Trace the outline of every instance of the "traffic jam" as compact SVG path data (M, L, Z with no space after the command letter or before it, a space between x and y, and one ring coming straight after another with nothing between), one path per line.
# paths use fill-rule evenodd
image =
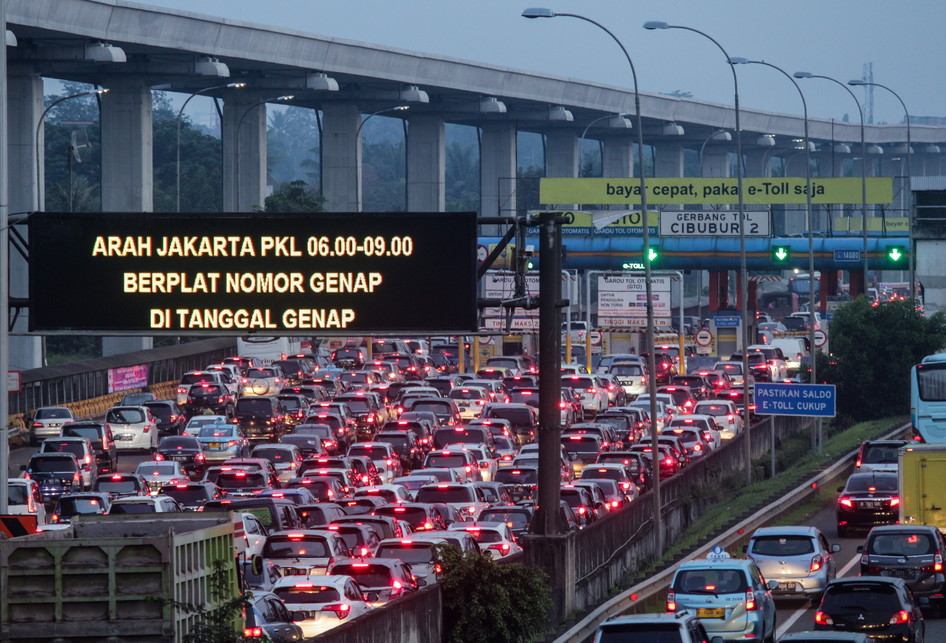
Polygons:
M538 477L538 362L527 354L490 356L478 371L458 373L457 339L440 341L386 339L347 344L334 351L279 356L271 360L236 356L181 375L173 399L158 400L152 393L129 393L98 420L75 419L66 407L37 408L29 419L35 452L10 484L11 513L34 513L40 531L64 529L76 515L212 511L231 511L244 588L284 609L253 608L247 615L247 636L312 637L438 580L437 546L452 546L499 560L521 552L533 517ZM580 530L634 502L640 494L717 450L743 431L742 355L683 373L676 347L658 346L654 355L657 417L652 418L647 354L603 354L591 373L585 365L561 360L561 519L569 530ZM745 560L713 562L709 569L681 567L668 595L667 612L692 608L709 630L729 625L715 613L749 612L741 627L763 639L773 628L766 611L772 594L820 599L835 572L831 546L816 528L793 527L754 535ZM867 447L837 504L838 534L896 520L896 472L889 469L902 442ZM782 356L751 348L749 384L785 377ZM718 595L725 579L739 587L733 609L702 606L701 597ZM908 538L898 532L878 541L871 534L864 557L867 571L883 563L884 542ZM798 578L786 574L786 565L799 567Z

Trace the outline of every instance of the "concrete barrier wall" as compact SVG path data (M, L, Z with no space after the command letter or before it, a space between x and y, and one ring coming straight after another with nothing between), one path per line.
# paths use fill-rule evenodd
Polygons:
M387 641L403 643L428 643L442 640L442 620L441 616L442 602L441 589L439 585L431 585L396 600L383 607L372 611L313 639L322 643L375 643Z

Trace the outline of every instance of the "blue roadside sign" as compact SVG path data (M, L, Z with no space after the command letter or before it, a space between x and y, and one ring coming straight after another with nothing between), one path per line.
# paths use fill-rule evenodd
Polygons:
M850 262L853 263L860 262L862 259L861 249L848 249L838 248L834 250L834 261L837 263L846 263Z
M756 383L754 389L754 400L756 407L755 413L765 415L782 415L820 417L836 417L836 385L780 383Z
M722 316L718 315L713 319L717 328L738 328L740 325L740 316Z

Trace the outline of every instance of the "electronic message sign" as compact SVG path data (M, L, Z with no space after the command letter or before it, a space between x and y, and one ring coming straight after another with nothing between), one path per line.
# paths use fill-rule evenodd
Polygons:
M146 335L219 334L322 335L476 331L476 214L462 213L165 214L161 213L36 213L29 220L30 258L30 331L46 333L97 332Z

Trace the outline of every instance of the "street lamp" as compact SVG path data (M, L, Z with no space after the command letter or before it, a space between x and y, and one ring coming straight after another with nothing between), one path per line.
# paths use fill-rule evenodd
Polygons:
M246 86L246 83L240 82L213 86L201 89L191 94L184 102L179 110L177 118L176 157L176 212L180 212L181 180L181 162L180 158L181 144L181 124L183 112L190 100L196 96L212 90L228 88L242 88Z
M248 107L243 113L240 118L237 125L234 138L236 150L235 161L235 176L234 178L235 200L236 211L240 211L240 188L242 184L240 174L240 141L239 137L241 126L249 112L261 105L272 102L285 102L295 99L294 95L282 95L261 100Z
M743 410L745 431L744 440L745 448L744 452L746 479L751 484L751 459L749 399L749 385L748 381L749 367L748 353L749 339L748 290L748 275L746 250L743 181L744 174L743 167L738 81L734 64L727 52L719 42L704 32L690 27L674 25L658 21L648 21L642 26L648 30L680 29L693 32L709 40L721 51L730 67L733 79L737 167L737 180L740 256L740 312L742 320L742 346L744 382L743 387Z
M365 124L373 117L382 114L393 112L399 112L409 110L411 106L401 105L376 111L370 114L361 121L356 129L355 138L356 150L360 149L360 133ZM361 199L361 177L359 157L356 153L355 174L355 203L356 211L360 212L362 210Z
M861 162L862 222L863 256L863 279L862 294L867 294L869 265L868 258L867 206L866 187L866 177L867 149L865 140L864 117L861 105L854 93L847 85L831 77L813 74L809 72L799 71L793 74L795 78L818 78L828 80L840 86L849 93L857 106L860 120Z
M108 92L110 89L100 89L82 92L57 99L48 106L42 113L38 121L35 133L36 175L36 211L43 211L43 184L41 168L40 140L40 133L42 129L46 115L56 106L65 101L90 95L100 95Z
M911 134L911 123L910 114L902 98L892 89L882 84L856 79L848 81L848 85L859 86L875 86L887 90L899 101L905 113L906 125L907 154L906 177L908 186L907 195L908 200L907 209L909 249L908 264L911 299L916 297L914 252L913 243L913 208L912 185L912 157Z
M645 253L650 246L650 241L644 159L643 131L638 80L633 62L627 50L618 38L605 26L591 19L577 14L567 13L556 13L546 8L531 8L523 11L522 16L528 18L572 17L590 23L605 32L616 43L623 53L629 65L632 76L634 91L638 154L638 166L642 229L642 246ZM656 426L657 412L654 337L655 328L651 276L651 262L645 258L644 263L647 326L645 336L645 347L648 355L647 362L650 374L649 383L650 414L654 463L658 462L658 438ZM654 517L656 541L658 552L663 550L663 542L661 507L661 499L659 475L654 475ZM545 511L545 534L557 533L557 512ZM551 502L546 507L558 506L559 489L556 483L550 494ZM542 477L543 470L540 470L540 481L545 482L544 487L551 486Z
M817 383L816 349L815 340L815 307L814 223L812 200L811 169L810 159L811 143L809 133L809 122L807 104L805 97L797 81L783 69L771 63L760 60L749 60L745 58L732 58L731 62L735 64L756 64L765 66L773 69L785 76L793 85L797 91L802 102L804 125L804 137L802 141L804 148L806 188L806 202L808 250L809 294L809 347L811 375L810 383ZM819 453L822 447L821 426L819 419L816 440Z
M579 161L579 179L582 174L581 154L583 141L588 131L594 124L607 119L619 119L625 123L622 127L629 128L632 126L626 118L632 114L623 112L615 115L608 114L597 118L589 122L584 129L578 141ZM603 169L603 160L602 162L602 171Z
M706 138L701 145L698 156L700 177L704 177L703 156L706 145L710 140L719 141L731 141L732 137L728 130L722 129L715 130L708 136Z

